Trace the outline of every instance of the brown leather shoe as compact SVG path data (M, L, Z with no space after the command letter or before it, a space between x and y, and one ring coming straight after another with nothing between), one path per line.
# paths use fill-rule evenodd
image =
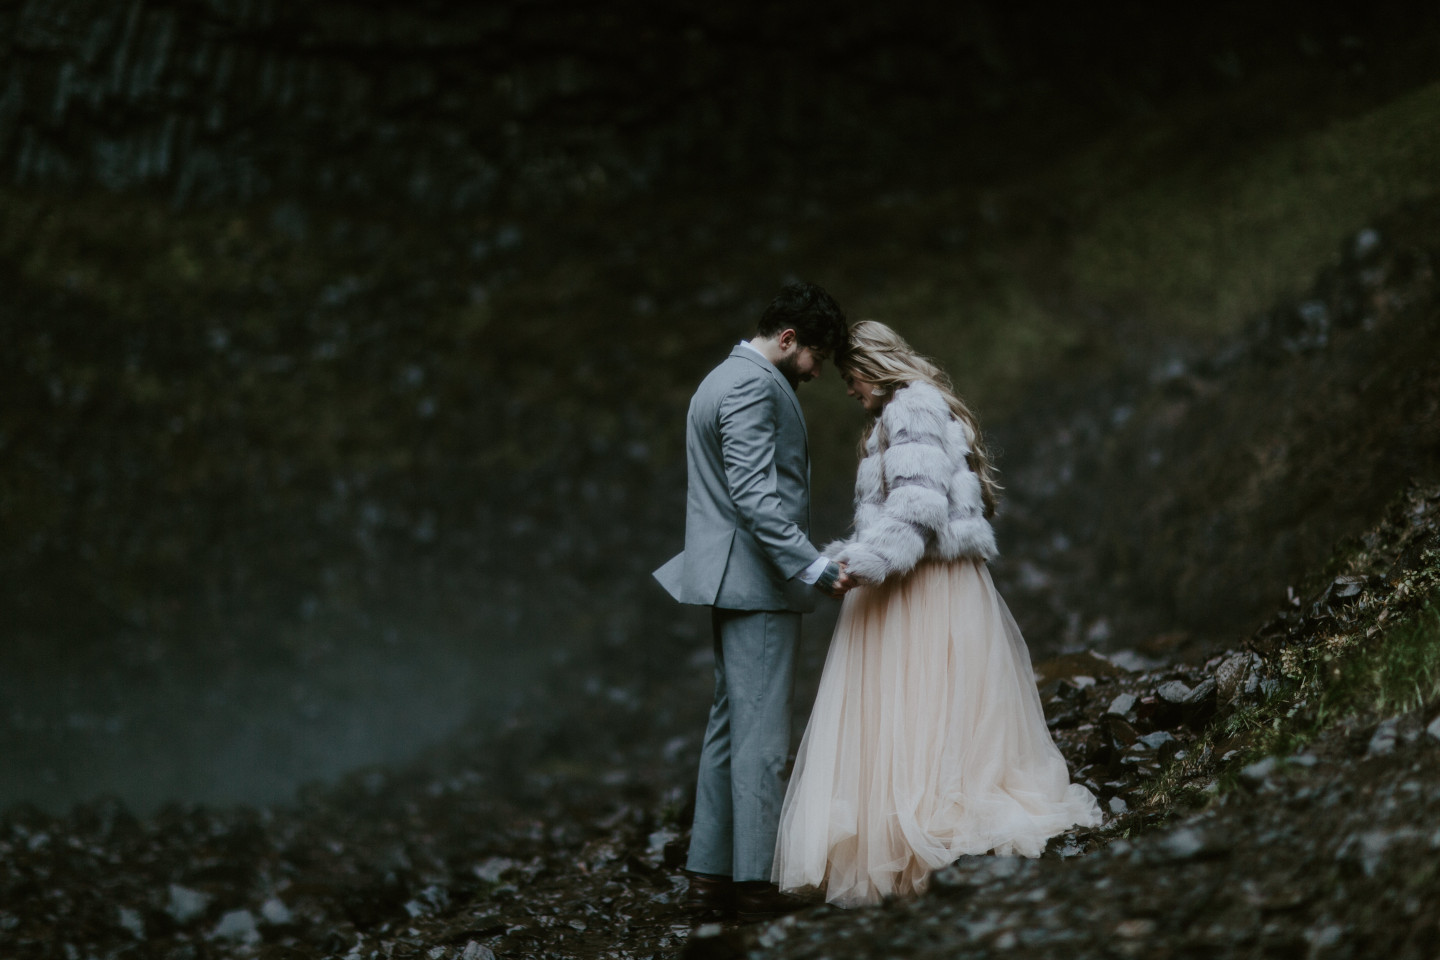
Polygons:
M734 884L736 907L739 920L746 923L759 922L802 909L810 904L800 897L781 892L775 884L762 881L748 881Z
M735 912L736 886L729 876L708 874L685 870L685 874L689 879L689 884L683 903L685 910L700 919L728 919Z

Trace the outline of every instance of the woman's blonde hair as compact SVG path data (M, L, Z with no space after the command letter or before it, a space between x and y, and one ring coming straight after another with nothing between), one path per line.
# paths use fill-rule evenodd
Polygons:
M970 429L969 466L979 479L986 518L995 513L1002 487L995 478L995 470L990 461L976 417L956 393L948 376L931 360L919 354L893 329L878 321L864 320L852 325L844 356L839 362L842 373L875 385L888 404L898 387L917 382L926 383L937 389L945 398L953 415ZM882 420L878 415L867 429L861 443L862 456L872 431L879 430L879 448L882 452L887 444Z

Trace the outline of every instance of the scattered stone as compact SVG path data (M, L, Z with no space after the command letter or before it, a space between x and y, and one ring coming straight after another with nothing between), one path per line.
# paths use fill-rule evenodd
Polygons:
M1157 689L1157 695L1166 702L1174 704L1185 704L1191 693L1191 688L1181 681L1175 680L1162 683Z
M1350 837L1340 846L1336 853L1336 859L1358 861L1367 877L1375 875L1386 860L1389 849L1398 843L1405 843L1417 840L1422 836L1418 831L1412 828L1403 828L1394 830L1376 829L1366 831Z
M479 879L488 883L498 883L503 875L516 866L514 861L505 857L492 857L473 867L473 873Z
M1313 951L1319 951L1333 946L1339 942L1345 929L1338 925L1330 924L1313 927L1305 931L1304 938L1310 945Z
M1266 782L1276 769L1277 763L1275 757L1266 757L1260 760L1250 764L1241 769L1240 778L1253 786L1259 786Z
M1111 702L1106 712L1111 715L1124 716L1128 714L1134 709L1137 699L1135 695L1128 693L1123 693L1116 696Z
M1380 723L1370 738L1366 752L1366 757L1372 757L1388 755L1395 750L1398 734L1399 724L1397 718L1390 718Z
M1440 715L1437 715L1429 724L1426 728L1426 733L1435 740L1440 741Z
M1243 652L1232 655L1221 662L1215 673L1216 689L1221 702L1228 704L1240 697L1252 694L1258 689L1259 680L1258 676L1259 658L1255 653Z
M210 935L211 939L231 941L248 944L258 943L261 938L253 915L246 908L226 912Z
M1122 717L1112 713L1104 718L1105 729L1121 748L1126 748L1138 741L1140 734L1134 726Z
M1359 595L1364 588L1367 579L1363 576L1353 575L1344 575L1334 579L1326 592L1326 599L1345 599Z
M1169 731L1159 730L1139 737L1137 742L1145 745L1149 749L1158 751L1167 744L1179 742Z
M292 913L284 902L278 898L270 898L261 906L261 916L264 921L273 925L284 925L292 922Z
M187 924L204 913L209 905L210 897L203 893L172 883L169 888L169 901L165 911L180 925Z
M1200 705L1216 693L1218 684L1214 678L1210 677L1204 680L1191 690L1183 702L1188 706Z
M1201 829L1193 826L1184 826L1173 831L1161 839L1154 848L1156 859L1163 861L1179 861L1188 860L1212 852L1207 836Z
M145 940L145 926L142 917L138 911L132 908L122 906L118 908L118 924L131 933L137 940Z
M1141 673L1165 665L1165 661L1158 659L1144 656L1133 650L1121 650L1108 655L1108 660L1116 666L1131 673Z
M495 954L490 948L474 940L470 940L466 944L460 956L460 960L495 960Z
M678 831L670 827L663 827L650 833L647 838L647 856L652 864L660 864L666 861L666 848L680 839L680 835Z
M1115 935L1125 939L1139 939L1151 937L1157 929L1156 921L1148 918L1136 918L1124 920L1115 927Z
M1121 816L1128 812L1129 808L1127 802L1122 798L1118 796L1109 798L1108 807L1111 813L1117 816Z
M1353 252L1356 260L1364 260L1379 248L1381 241L1381 237L1378 231L1373 228L1364 228L1356 234L1353 244Z

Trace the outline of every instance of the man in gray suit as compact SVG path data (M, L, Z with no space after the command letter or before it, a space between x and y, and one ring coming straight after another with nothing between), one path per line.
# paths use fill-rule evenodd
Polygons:
M802 612L813 610L822 593L838 597L851 585L840 566L821 555L810 541L808 438L796 388L819 375L825 359L841 353L849 331L841 307L818 285L792 282L763 312L755 339L739 344L703 381L691 400L687 421L688 488L684 552L655 572L656 579L681 603L711 606L715 659L715 692L702 750L687 872L691 880L687 902L695 912L725 914L737 909L742 919L759 919L792 908L796 902L779 894L769 879L784 787L783 772L788 756L794 665Z

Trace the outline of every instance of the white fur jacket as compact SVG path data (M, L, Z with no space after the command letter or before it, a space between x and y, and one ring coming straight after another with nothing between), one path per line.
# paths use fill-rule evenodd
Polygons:
M929 384L917 382L899 388L880 413L887 444L883 452L879 451L880 427L872 431L856 479L854 537L828 546L824 555L847 564L847 571L862 582L875 583L910 572L922 559L993 558L998 554L992 529L984 514L979 478L968 466L971 435L967 426L953 417L943 395Z

